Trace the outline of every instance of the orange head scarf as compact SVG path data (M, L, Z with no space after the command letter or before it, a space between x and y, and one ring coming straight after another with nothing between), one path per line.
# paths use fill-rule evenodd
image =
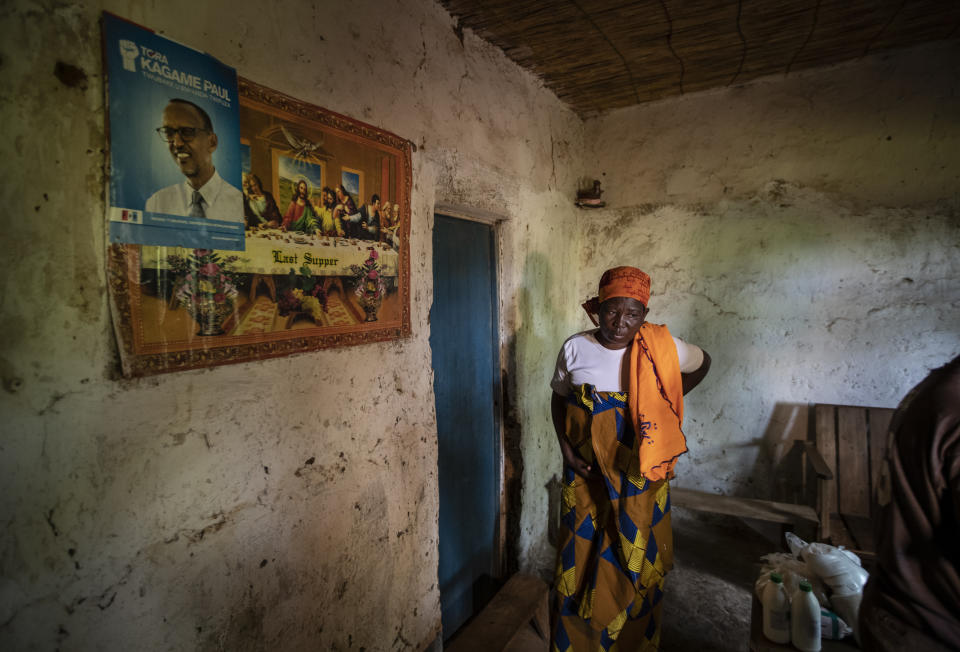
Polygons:
M595 325L599 324L596 317L599 312L600 305L609 298L624 297L635 299L647 306L650 298L650 276L638 268L626 266L621 266L607 270L601 277L598 288L598 295L590 299L582 305Z

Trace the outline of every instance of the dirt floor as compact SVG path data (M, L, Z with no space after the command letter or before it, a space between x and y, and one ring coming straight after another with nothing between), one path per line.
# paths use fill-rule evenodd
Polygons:
M661 638L661 652L742 652L749 649L749 636L752 587L759 573L761 555L781 550L779 528L728 517L716 516L672 507L675 554L675 567L667 577Z

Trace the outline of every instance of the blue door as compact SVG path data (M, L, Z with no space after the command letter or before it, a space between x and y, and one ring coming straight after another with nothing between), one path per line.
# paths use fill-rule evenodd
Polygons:
M449 639L483 604L483 586L489 586L494 569L499 503L499 448L498 425L499 377L494 248L493 230L489 225L437 215L433 234L434 301L430 315L434 386L438 427L439 505L439 579L444 640Z

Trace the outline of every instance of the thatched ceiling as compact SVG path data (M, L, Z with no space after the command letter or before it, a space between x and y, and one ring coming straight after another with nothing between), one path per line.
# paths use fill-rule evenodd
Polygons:
M458 19L458 29L467 28L502 49L512 60L541 77L549 88L581 115L711 88L742 83L764 75L780 74L852 60L880 50L951 38L960 38L960 0L566 0L440 0L447 10Z

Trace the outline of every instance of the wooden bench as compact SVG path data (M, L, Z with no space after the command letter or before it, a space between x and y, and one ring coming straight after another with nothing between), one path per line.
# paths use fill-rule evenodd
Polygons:
M819 523L819 518L816 510L810 506L756 499L727 496L678 487L670 487L671 504L683 508L771 522L780 524L785 531L794 531L800 527L807 525L815 528Z
M548 652L550 636L550 627L548 605L548 585L540 579L529 574L517 573L511 577L486 606L444 647L447 652Z
M817 540L843 546L869 556L875 549L872 533L872 524L876 514L872 514L873 496L881 463L885 454L888 430L894 410L889 408L818 404L809 406L807 440L795 439L793 446L803 467L797 475L803 486L795 493L809 497L808 504L782 502L726 496L676 487L671 487L671 502L678 507L782 524L782 530L809 529L811 523L816 529L811 533Z

